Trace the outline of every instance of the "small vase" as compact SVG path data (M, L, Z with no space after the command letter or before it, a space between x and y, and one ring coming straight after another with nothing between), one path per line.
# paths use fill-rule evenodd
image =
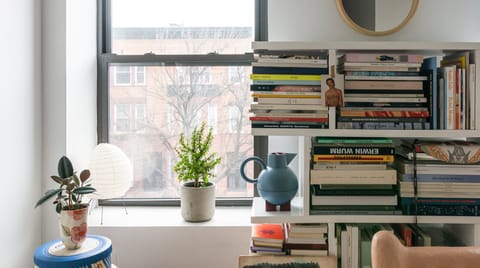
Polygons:
M204 187L193 187L193 182L187 182L189 183L182 184L180 193L181 201L181 214L186 221L193 222L198 222L207 221L211 219L214 215L215 209L215 193L216 187L215 183L211 182L208 183L208 186Z
M87 228L88 204L86 206L78 209L70 210L61 210L59 218L60 230L61 239L66 249L72 250L77 249L81 247L86 238L87 232Z

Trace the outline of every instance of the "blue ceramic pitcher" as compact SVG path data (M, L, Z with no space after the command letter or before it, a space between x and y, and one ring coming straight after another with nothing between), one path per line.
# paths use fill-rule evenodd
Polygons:
M282 205L289 202L296 195L298 188L298 181L296 176L288 166L288 165L297 154L289 153L275 152L268 155L268 165L265 164L264 160L258 157L250 157L243 161L240 168L241 175L244 180L251 183L257 184L257 189L261 197L273 205ZM262 170L257 179L252 179L247 177L244 170L246 165L250 161L254 161L260 164L263 170Z

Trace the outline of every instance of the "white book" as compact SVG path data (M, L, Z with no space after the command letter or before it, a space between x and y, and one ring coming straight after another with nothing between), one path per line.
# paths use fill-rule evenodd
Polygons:
M397 184L397 170L390 168L385 170L310 170L310 183L313 184Z
M326 195L311 195L311 201L312 205L348 205L352 206L357 205L361 206L364 205L366 206L375 205L393 206L397 205L397 195L382 195L374 196L376 195L360 196L354 196L340 195L336 196Z
M328 256L328 250L317 250L299 249L291 249L290 251L290 255L305 256Z

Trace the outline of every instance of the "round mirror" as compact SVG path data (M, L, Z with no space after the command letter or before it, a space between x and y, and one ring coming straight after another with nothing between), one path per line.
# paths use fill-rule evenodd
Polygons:
M406 25L413 16L419 3L419 0L337 0L337 7L342 17L347 24L355 30L368 35L386 35L397 31Z

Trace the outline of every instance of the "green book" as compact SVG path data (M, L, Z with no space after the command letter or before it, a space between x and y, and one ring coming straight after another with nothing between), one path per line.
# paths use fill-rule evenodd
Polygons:
M372 233L371 226L367 225L361 225L360 228L360 243L359 247L360 253L360 261L359 259L360 264L359 268L370 268L372 267L371 258L371 242L373 234Z

